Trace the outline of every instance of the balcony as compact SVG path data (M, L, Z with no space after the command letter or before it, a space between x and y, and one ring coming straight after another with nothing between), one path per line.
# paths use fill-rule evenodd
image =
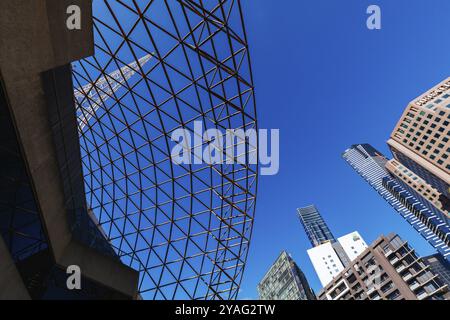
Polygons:
M416 282L414 283L410 286L411 291L412 290L413 291L420 287L421 285L420 283Z
M410 273L409 273L403 277L404 281L407 281L414 277L414 275Z
M428 293L424 292L420 294L416 297L420 300L422 300L426 298L427 296L428 298Z
M399 273L407 268L406 267L406 266L402 264L403 265L401 265L397 268L396 269L397 272Z
M394 257L391 261L390 259L390 263L393 265L397 263L399 260L400 262L400 258L396 257Z
M374 286L370 286L372 287L368 288L368 290L366 294L369 295L375 291L376 291L375 287Z

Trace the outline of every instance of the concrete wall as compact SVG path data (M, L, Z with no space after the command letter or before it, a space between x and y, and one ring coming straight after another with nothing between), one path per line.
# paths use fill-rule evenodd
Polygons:
M29 300L30 297L26 288L23 283L20 275L16 268L15 263L11 257L8 249L3 240L0 236L0 289L0 300Z
M137 293L138 273L115 260L104 257L74 241L69 227L67 210L65 206L63 187L49 118L47 101L43 88L42 72L67 64L75 60L92 55L94 51L92 25L92 0L15 0L13 1L0 1L0 69L10 104L11 113L35 191L36 198L42 213L44 222L56 262L61 265L74 264L80 265L83 274L122 293L135 297ZM81 8L82 18L82 29L73 31L66 28L66 8L72 4L76 4ZM0 272L0 278L6 276Z
M12 108L12 114L34 184L40 206L45 218L51 244L56 257L61 256L69 242L71 237L67 224L59 175L44 93L42 87L41 72L69 63L74 60L94 54L93 48L91 1L87 0L70 1L62 0L16 0L16 1L0 1L0 67L8 97ZM80 31L71 31L66 28L65 19L67 15L63 4L75 3L82 7L84 26ZM73 49L70 41L77 44Z

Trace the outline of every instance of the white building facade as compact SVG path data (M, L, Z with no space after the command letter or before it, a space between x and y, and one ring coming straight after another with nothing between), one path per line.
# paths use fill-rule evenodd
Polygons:
M338 238L336 243L327 242L306 251L312 263L321 283L324 287L332 281L345 267L368 247L366 243L357 231L356 231L339 238Z

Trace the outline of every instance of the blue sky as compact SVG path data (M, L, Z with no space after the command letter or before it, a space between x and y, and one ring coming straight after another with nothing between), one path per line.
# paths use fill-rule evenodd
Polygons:
M421 255L434 253L432 248L342 160L341 153L353 143L370 143L386 155L390 156L385 143L407 103L448 76L450 68L450 43L445 35L450 28L450 2L446 0L392 0L380 1L348 0L344 1L328 0L301 1L295 0L243 0L243 6L255 80L259 128L280 128L280 170L279 175L260 177L254 232L246 271L239 298L257 298L256 286L283 248L290 252L317 292L321 287L306 253L310 245L296 216L296 207L316 204L335 235L340 236L357 229L369 244L381 234L396 232L411 243ZM380 5L382 12L382 30L372 32L366 28L366 8L372 4Z

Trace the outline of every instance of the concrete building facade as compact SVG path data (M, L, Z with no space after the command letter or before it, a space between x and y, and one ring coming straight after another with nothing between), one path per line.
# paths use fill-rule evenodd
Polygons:
M450 199L450 126L450 77L443 81L416 99L408 105L392 133L388 142L395 159L414 172L448 199Z
M132 299L137 298L138 272L124 265L91 219L87 210L82 172L70 63L74 61L93 54L92 0L37 0L33 1L0 1L0 96L2 145L0 149L0 259L0 299ZM74 31L67 28L66 22L68 5L77 5L82 11L81 30ZM77 266L81 272L81 290L68 290L66 283L68 275L66 271L69 266Z
M450 262L442 257L442 255L438 254L427 256L422 258L427 265L429 265L432 272L436 274L442 283L446 284L449 289L450 289Z
M387 236L381 236L375 241L334 279L322 289L318 296L319 300L443 300L448 299L448 288L423 260L419 258L413 249L397 235L393 234Z
M308 255L312 263L322 285L325 286L329 283L362 252L367 248L367 245L359 233L355 231L337 239L336 243L329 242L323 243L323 244L307 250Z
M419 176L396 160L392 159L387 162L385 167L390 174L400 180L410 188L419 194L425 204L429 203L444 214L448 218L450 219L450 215L449 208L450 204L445 196ZM432 210L434 208L429 208Z

